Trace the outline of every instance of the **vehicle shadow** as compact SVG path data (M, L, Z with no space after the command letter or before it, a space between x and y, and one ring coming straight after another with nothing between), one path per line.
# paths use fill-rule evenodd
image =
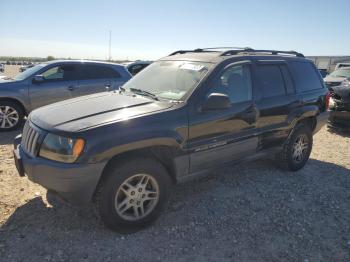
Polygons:
M0 145L4 145L13 144L14 138L18 135L22 133L22 129L18 129L18 130L7 132L0 132Z
M350 137L350 128L340 128L332 127L328 126L327 129L330 133L338 135L345 137Z
M11 131L6 131L0 132L0 145L4 145L13 144L14 138L18 135L22 133L23 128L25 121L25 119L23 123L17 130Z
M169 260L175 260L180 254L190 259L194 254L204 257L210 252L209 257L218 259L230 254L249 254L248 260L268 260L273 253L273 260L283 260L285 254L283 250L291 249L296 258L316 254L326 260L331 260L333 247L339 247L338 255L348 254L347 246L338 243L348 236L348 219L350 215L349 204L350 170L336 164L310 159L307 165L299 172L288 172L278 169L272 161L259 161L237 165L216 170L212 175L173 187L168 206L157 221L151 226L139 232L126 236L110 231L104 227L90 207L77 208L69 205L49 193L50 207L39 197L34 198L17 208L0 228L0 256L11 261L40 261L44 259L54 261L91 261L128 258L124 261L131 261L137 257L142 257L147 261L154 261L154 258L167 256ZM320 248L314 250L315 246L310 246L309 241L314 241ZM136 253L130 247L141 245ZM168 245L174 246L171 253ZM256 246L254 240L259 240ZM192 250L186 251L187 246Z

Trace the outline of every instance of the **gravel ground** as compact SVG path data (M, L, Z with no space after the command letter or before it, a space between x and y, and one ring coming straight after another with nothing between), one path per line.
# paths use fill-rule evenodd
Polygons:
M16 133L0 133L0 261L154 261L158 260L167 261L350 261L350 134L331 133L324 128L314 137L314 146L311 158L306 167L295 173L282 171L275 166L274 162L267 160L253 162L220 169L208 177L174 187L168 206L159 219L151 227L131 235L123 235L109 231L103 226L90 209L76 209L51 196L47 202L46 192L43 188L17 176L11 154L12 140Z

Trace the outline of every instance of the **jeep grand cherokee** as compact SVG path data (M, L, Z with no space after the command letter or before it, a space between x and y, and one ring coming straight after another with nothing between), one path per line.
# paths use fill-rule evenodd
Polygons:
M322 80L314 65L299 53L268 50L245 49L200 49L176 52L153 63L129 81L118 91L101 93L65 101L37 109L30 114L24 128L22 136L16 137L14 154L17 168L21 176L27 175L29 179L58 194L70 202L80 205L93 201L97 204L102 221L112 230L134 230L151 223L159 214L166 201L171 183L177 183L227 164L272 155L287 169L294 171L303 167L308 159L312 148L313 136L327 121L329 96Z

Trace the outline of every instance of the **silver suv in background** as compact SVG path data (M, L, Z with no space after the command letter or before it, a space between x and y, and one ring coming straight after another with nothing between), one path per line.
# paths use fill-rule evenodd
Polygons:
M0 79L0 131L7 130L12 130L18 128L24 117L36 108L60 101L68 99L100 92L117 89L132 77L124 66L112 63L77 60L68 60L66 61L55 61L39 64L20 73L13 79Z

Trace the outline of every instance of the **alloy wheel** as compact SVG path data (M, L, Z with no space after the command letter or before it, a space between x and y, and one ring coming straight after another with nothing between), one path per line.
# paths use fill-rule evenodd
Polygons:
M119 216L128 221L132 221L139 220L145 217L153 211L157 204L159 200L159 187L157 182L151 175L143 174L138 174L131 177L124 181L118 189L115 199L115 209Z
M4 129L8 129L14 127L19 121L19 114L17 111L17 110L10 106L0 106L0 128Z
M309 147L309 143L308 138L306 135L302 134L303 135L298 136L293 145L292 154L293 160L298 163L302 162L307 154L308 149Z

